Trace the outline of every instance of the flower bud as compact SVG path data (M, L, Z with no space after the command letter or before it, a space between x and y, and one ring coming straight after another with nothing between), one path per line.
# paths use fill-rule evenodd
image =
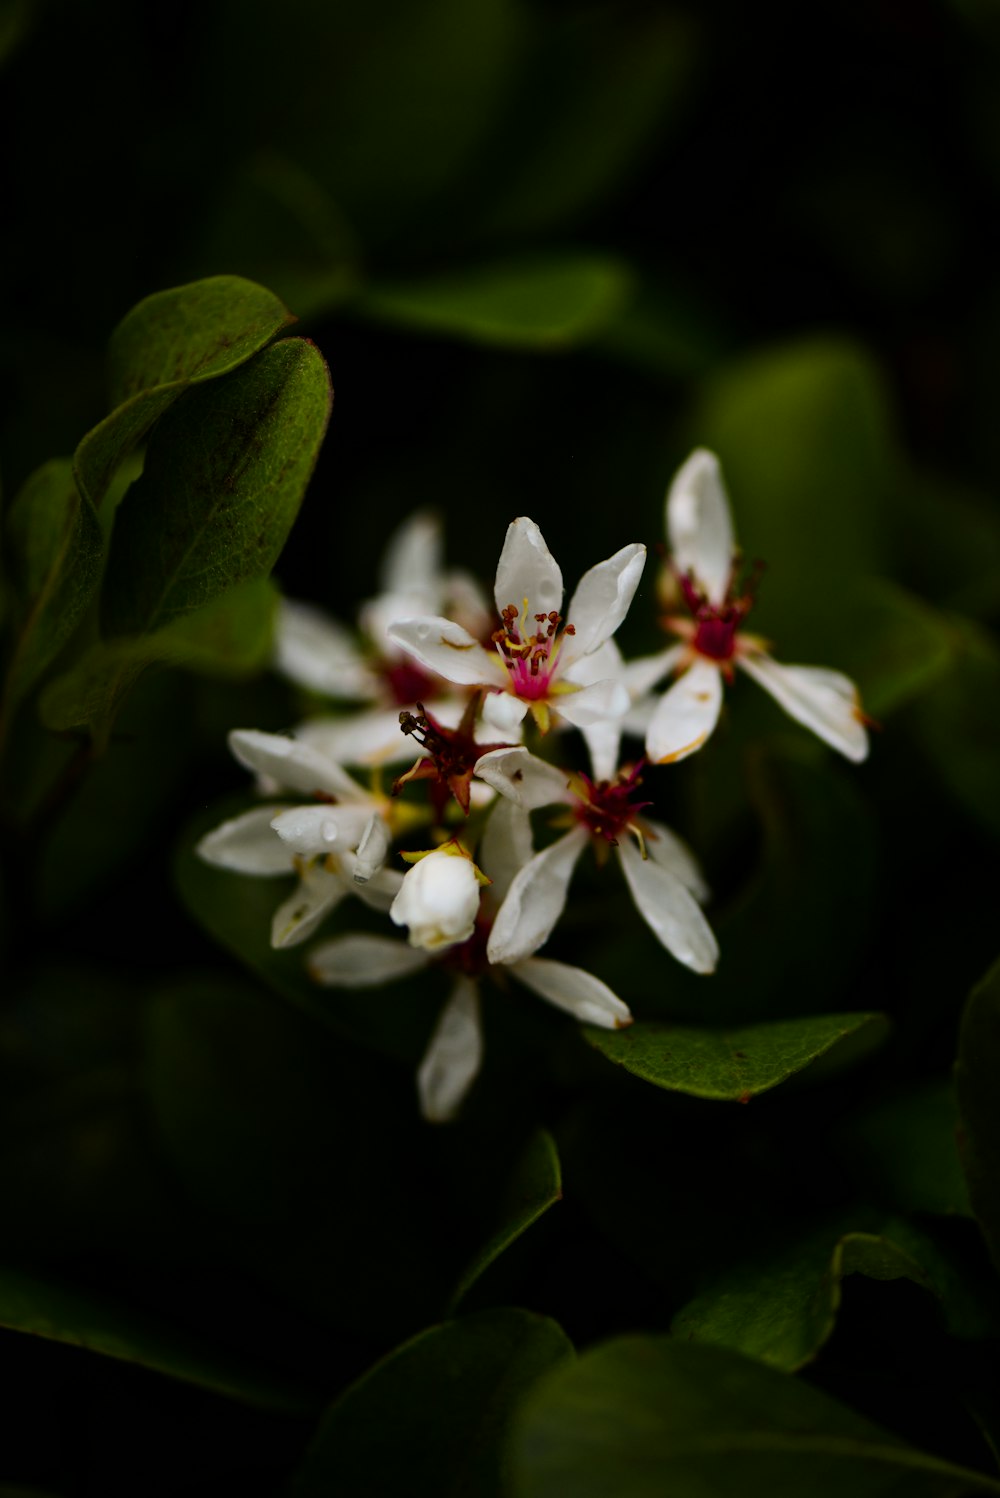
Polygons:
M408 941L412 945L432 952L465 941L472 935L479 908L479 882L474 864L469 857L440 848L423 857L408 870L390 909L390 917L396 924L409 926Z

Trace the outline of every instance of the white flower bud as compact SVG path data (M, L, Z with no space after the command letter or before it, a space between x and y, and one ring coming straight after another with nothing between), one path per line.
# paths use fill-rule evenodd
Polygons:
M408 941L414 947L435 951L464 941L472 935L479 909L479 885L475 867L470 858L441 849L429 853L409 869L390 909L391 920L409 928Z

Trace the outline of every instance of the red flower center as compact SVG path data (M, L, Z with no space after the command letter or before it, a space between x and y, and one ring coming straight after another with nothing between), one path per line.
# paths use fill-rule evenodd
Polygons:
M385 660L380 663L379 669L383 680L388 688L392 701L396 706L403 707L440 695L441 681L423 670L416 664L405 659L391 661Z
M714 604L698 589L690 572L678 576L679 585L695 626L690 644L699 654L717 662L726 662L732 659L736 648L736 636L754 605L762 564L757 563L743 582L741 592L735 566L724 600L719 604Z
M574 809L575 818L594 836L602 838L610 845L617 846L620 837L641 811L653 803L634 799L642 781L641 774L645 761L640 761L634 768L623 770L615 781L596 782L581 772L578 778L584 789L575 791L579 803Z

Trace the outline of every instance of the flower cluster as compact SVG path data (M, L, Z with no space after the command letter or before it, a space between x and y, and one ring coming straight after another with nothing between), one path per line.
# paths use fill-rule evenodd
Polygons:
M787 713L852 761L867 754L865 721L853 683L834 670L778 664L744 624L755 602L755 576L743 577L717 458L698 449L677 473L666 499L667 558L660 581L668 649L627 662L613 639L636 594L647 554L632 542L585 573L565 607L562 574L537 525L525 516L510 523L496 569L493 611L471 578L442 570L440 529L430 516L418 514L395 536L383 565L382 592L362 608L357 635L312 608L286 602L280 622L276 665L300 686L356 705L337 716L311 717L288 736L241 729L229 735L232 752L255 776L264 801L205 835L197 850L210 863L248 875L295 874L298 884L275 912L270 940L278 948L303 943L350 893L389 920L386 932L343 933L311 947L305 961L315 982L334 988L373 988L433 967L447 975L447 996L417 1075L421 1110L428 1120L447 1121L458 1111L483 1062L480 986L513 979L583 1023L617 1029L632 1023L629 1008L598 975L539 954L561 921L576 867L590 850L601 870L616 862L639 915L670 955L699 975L713 972L720 952L703 908L710 895L695 857L678 835L651 815L645 780L703 747L720 718L724 688L740 669L764 687ZM578 729L586 745L590 773L564 765L561 733ZM386 788L383 766L414 759L415 763ZM622 760L625 736L644 738L642 749Z

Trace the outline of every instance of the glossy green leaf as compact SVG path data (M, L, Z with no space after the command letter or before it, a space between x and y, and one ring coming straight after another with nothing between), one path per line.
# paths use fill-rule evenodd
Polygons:
M497 1229L477 1253L463 1272L450 1302L450 1309L454 1310L472 1287L496 1259L562 1197L561 1169L555 1142L546 1130L539 1130L531 1139L516 1166L502 1205L502 1220Z
M995 1264L1000 1268L1000 1089L1000 963L996 964L970 994L962 1019L955 1075L960 1121L959 1145L971 1203L987 1241Z
M224 1395L270 1409L307 1413L317 1406L315 1394L278 1379L208 1344L173 1324L99 1294L70 1287L15 1270L0 1268L0 1325L21 1332L80 1347L102 1355L137 1364Z
M14 652L5 689L6 709L10 710L46 669L77 627L100 579L104 540L91 502L79 493L68 460L52 460L41 467L30 478L12 502L6 520L8 582L16 599Z
M586 1040L608 1058L636 1076L665 1089L713 1100L749 1102L754 1095L771 1089L824 1056L841 1043L860 1035L873 1046L884 1038L888 1023L883 1015L870 1013L813 1016L725 1030L698 1029L659 1023L637 1023L617 1032L585 1027Z
M101 741L121 702L144 671L155 664L178 666L216 677L239 677L257 672L270 662L278 596L277 587L266 576L237 584L227 592L148 635L95 642L70 671L50 684L40 703L44 723L57 731L80 725L91 725Z
M936 1256L912 1229L882 1234L854 1231L840 1234L826 1227L763 1261L753 1259L717 1277L675 1315L670 1330L680 1339L724 1346L785 1371L795 1372L813 1359L832 1334L840 1305L842 1278L855 1273L879 1280L906 1278L941 1298L942 1292L922 1258Z
M100 504L117 464L191 385L216 378L233 370L253 356L295 318L281 302L267 289L236 276L215 276L148 296L128 313L112 335L109 352L112 413L84 437L75 453L77 481L95 505Z
M413 978L374 992L322 989L308 977L302 947L276 951L270 944L271 921L276 908L292 891L291 877L254 878L210 865L197 857L193 846L206 831L248 807L245 800L237 806L229 801L197 816L180 836L173 870L178 891L191 916L217 941L272 990L331 1029L381 1053L415 1066L423 1052L442 996L441 985L432 983L434 1004L429 1008L415 998L414 989L421 981ZM343 927L349 930L364 925L361 904L347 901ZM324 927L322 935L332 934L333 928Z
M353 304L354 311L370 319L433 335L514 348L555 348L588 341L627 299L630 276L620 263L606 256L568 255L499 263L421 281L375 285Z
M477 1498L499 1498L507 1492L506 1434L514 1411L538 1377L572 1358L572 1346L556 1322L525 1310L490 1310L428 1329L378 1364L332 1406L289 1489L289 1498L325 1498L334 1493L361 1493L370 1498L452 1498L475 1494Z
M102 597L102 627L107 636L142 634L157 629L211 601L236 584L269 573L279 555L304 495L329 420L331 397L327 367L314 344L290 338L271 346L225 379L194 390L160 422L150 442L142 476L132 485L118 510Z
M878 371L862 349L842 339L800 341L749 355L725 366L709 380L690 420L692 441L718 452L733 507L736 535L748 560L761 558L766 565L752 626L773 637L778 658L840 667L839 640L850 628L850 614L839 606L845 583L883 570L882 559L890 554L882 532L882 511L895 460L885 391Z
M631 1336L610 1341L551 1374L529 1394L514 1429L512 1498L547 1498L562 1492L577 1498L764 1498L808 1493L813 1498L950 1498L967 1493L1000 1493L1000 1482L918 1450L807 1384L728 1350L658 1337Z

